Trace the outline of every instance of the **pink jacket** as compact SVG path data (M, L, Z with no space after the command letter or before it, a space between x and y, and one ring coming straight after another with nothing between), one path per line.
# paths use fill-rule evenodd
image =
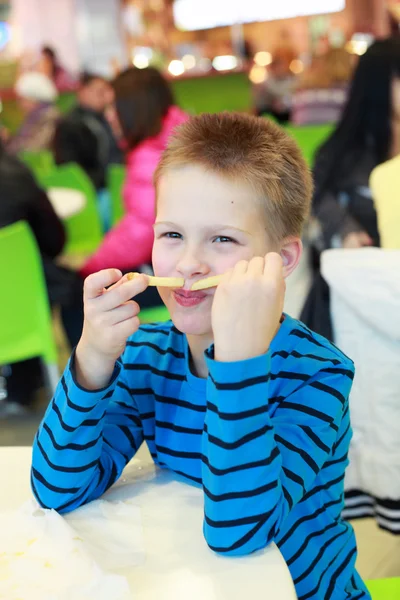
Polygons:
M162 131L156 136L145 140L127 155L127 173L123 191L123 196L126 213L122 220L105 237L100 247L84 266L81 273L84 277L105 268L118 268L124 270L128 270L151 261L153 238L153 225L155 218L155 190L153 184L153 175L169 137L176 127L188 119L187 115L176 106L172 106L164 119Z

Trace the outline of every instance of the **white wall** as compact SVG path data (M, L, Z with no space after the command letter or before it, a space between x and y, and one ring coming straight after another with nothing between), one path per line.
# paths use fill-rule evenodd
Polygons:
M11 21L13 32L12 50L15 55L19 55L23 52L39 50L42 45L46 44L55 48L60 56L60 62L73 72L79 71L80 63L76 31L76 11L75 0L12 0Z
M74 74L84 69L111 75L111 61L114 59L124 65L127 59L126 49L120 21L121 0L12 0L11 23L13 30L13 38L11 46L12 53L17 56L24 52L37 51L44 44L54 47L58 53L62 64Z

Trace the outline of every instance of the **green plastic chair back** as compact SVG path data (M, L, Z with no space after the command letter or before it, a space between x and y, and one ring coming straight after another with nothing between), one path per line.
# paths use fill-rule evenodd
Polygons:
M139 315L141 323L150 323L165 322L170 320L170 316L168 311L165 306L158 306L142 310Z
M43 150L37 152L27 151L21 152L19 156L22 161L30 168L34 175L39 177L46 174L51 172L54 169L55 165L53 156L51 152L47 150Z
M111 220L114 227L122 218L125 213L124 204L123 206L122 190L126 175L126 167L123 165L114 164L116 165L110 165L107 172L107 187L110 195L111 205Z
M34 236L26 222L21 221L7 227L0 229L0 278L3 283L2 292L0 296L0 364L8 364L39 356L48 364L55 364L57 360L57 353L53 335L50 310L40 254Z
M367 582L367 587L371 594L372 600L400 600L400 578L390 578L392 579L371 580Z
M308 165L312 167L314 160L314 156L316 151L319 147L328 137L334 129L334 125L330 124L324 125L317 125L297 126L289 125L285 127L286 131L295 139L299 146Z
M50 173L40 177L40 183L45 189L56 188L64 188L76 190L81 192L85 195L86 201L85 207L77 214L67 218L64 222L67 232L67 241L65 252L67 254L87 255L93 253L101 243L103 236L101 221L97 205L97 200L96 191L91 181L81 167L74 163L69 163L64 165L57 167Z

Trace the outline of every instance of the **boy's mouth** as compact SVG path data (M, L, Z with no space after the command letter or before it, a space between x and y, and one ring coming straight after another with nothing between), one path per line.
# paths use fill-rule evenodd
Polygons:
M173 292L176 302L180 305L186 307L191 307L199 305L203 301L204 301L207 296L207 294L202 291L193 291L182 289L177 289Z

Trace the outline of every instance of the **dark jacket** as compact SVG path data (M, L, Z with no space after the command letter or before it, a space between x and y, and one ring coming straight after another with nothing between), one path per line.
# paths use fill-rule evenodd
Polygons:
M375 245L379 245L379 238L376 213L369 187L369 178L373 169L377 166L378 162L372 151L366 148L353 152L343 160L341 172L336 174L334 180L326 185L321 174L325 171L324 164L326 158L323 147L317 155L313 170L315 189L313 200L312 212L320 224L322 237L320 245L322 250L336 245L335 241L343 240L347 234L357 231L365 231L372 239Z
M372 197L369 188L369 178L372 170L379 163L371 150L366 148L353 152L344 159L341 173L337 173L332 183L327 185L323 178L327 157L323 147L317 155L313 171L315 187L312 210L313 216L317 219L318 227L313 227L314 233L309 241L313 273L312 285L302 310L300 318L309 328L334 342L334 336L330 315L330 296L329 287L320 272L320 255L323 250L340 245L342 240L350 233L358 231L365 231L371 237L374 245L379 246L379 235L377 225L377 219Z
M53 144L54 157L57 164L62 164L70 162L75 162L80 165L90 178L97 190L104 188L106 184L106 174L107 168L110 164L122 162L122 154L116 142L110 125L104 115L78 105L64 118L58 123L55 134Z
M53 208L45 192L37 184L34 178L26 166L17 159L0 149L0 228L10 225L20 220L27 221L35 236L41 252L43 256L52 259L61 252L65 242L65 234L63 225Z

